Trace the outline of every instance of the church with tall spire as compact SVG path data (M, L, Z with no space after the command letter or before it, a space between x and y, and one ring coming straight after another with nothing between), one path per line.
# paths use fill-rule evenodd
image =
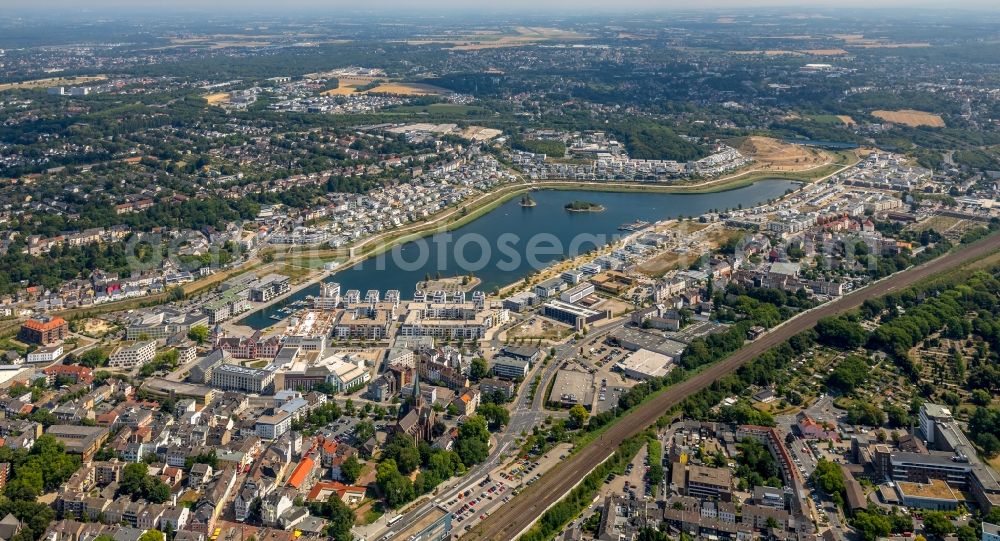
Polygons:
M395 432L405 434L413 438L415 444L421 440L431 442L433 437L433 428L437 420L435 411L432 404L427 404L421 391L419 375L415 375L411 391L400 411L400 416L395 426Z

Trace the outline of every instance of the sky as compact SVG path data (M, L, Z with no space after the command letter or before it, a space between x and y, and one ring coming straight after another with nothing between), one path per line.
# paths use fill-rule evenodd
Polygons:
M132 12L147 10L218 11L227 10L244 13L250 10L275 12L310 10L332 11L336 10L365 11L397 10L402 11L430 10L439 11L562 11L568 13L587 11L620 12L626 10L655 10L750 9L756 7L786 7L798 10L816 7L884 8L917 7L1000 11L1000 3L996 0L889 0L613 0L515 0L486 1L482 0L368 0L361 2L352 0L97 0L0 0L0 6L28 10L91 11L122 10Z

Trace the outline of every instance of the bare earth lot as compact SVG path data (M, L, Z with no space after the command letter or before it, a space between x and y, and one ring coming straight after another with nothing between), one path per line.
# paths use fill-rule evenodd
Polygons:
M938 115L926 112L914 110L904 110L894 111L874 110L871 114L876 117L887 121L913 127L918 126L941 127L945 126L943 119Z
M771 138L756 136L751 136L742 139L737 148L740 152L753 158L762 168L777 171L801 171L831 162L830 157L825 151L815 148L792 144Z

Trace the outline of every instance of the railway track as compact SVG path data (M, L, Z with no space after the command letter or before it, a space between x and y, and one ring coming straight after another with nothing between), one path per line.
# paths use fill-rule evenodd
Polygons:
M778 345L798 333L811 328L822 318L843 313L861 305L865 300L882 296L908 287L930 276L959 267L978 258L1000 250L1000 234L994 234L977 242L941 256L923 264L900 272L793 318L724 359L651 399L620 419L599 438L569 457L460 538L464 540L505 540L514 539L539 519L549 507L560 500L592 470L615 451L621 442L650 426L667 410L688 397L708 387L719 378L732 372L764 352Z

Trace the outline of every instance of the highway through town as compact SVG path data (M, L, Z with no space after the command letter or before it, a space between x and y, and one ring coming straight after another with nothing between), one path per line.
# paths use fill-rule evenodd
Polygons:
M1000 234L995 234L977 242L948 253L921 265L905 270L792 318L731 355L641 405L607 429L602 436L566 459L462 537L467 540L501 540L514 539L538 520L548 508L557 502L574 487L590 472L613 453L622 441L640 432L654 423L667 410L770 349L782 343L796 334L811 328L822 318L839 314L856 308L868 299L879 297L908 287L935 274L953 269L973 260L1000 251Z

